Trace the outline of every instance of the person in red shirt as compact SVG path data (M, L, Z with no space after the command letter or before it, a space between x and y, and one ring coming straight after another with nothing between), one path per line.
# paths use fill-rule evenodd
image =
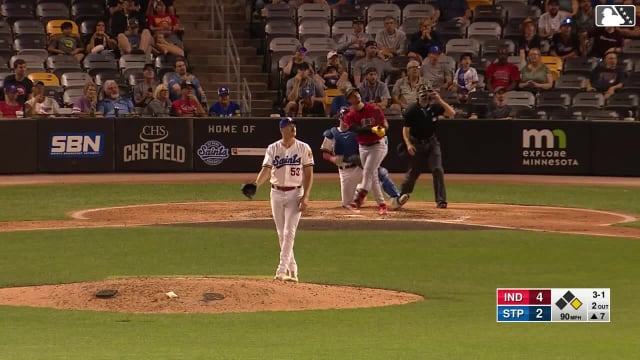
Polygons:
M205 112L202 106L194 95L193 93L194 85L190 82L186 81L181 84L182 97L180 99L173 101L172 106L172 111L174 116L183 117L203 116Z
M357 87L346 90L345 98L352 105L349 111L344 117L344 122L356 135L356 139L359 145L359 153L363 171L361 182L357 185L353 200L348 206L349 210L358 211L369 191L373 191L380 215L384 215L388 212L378 174L378 170L388 151L387 139L385 135L389 125L382 111L376 104L363 102Z
M179 35L183 30L177 17L167 11L167 8L164 2L160 0L155 0L153 7L153 14L148 17L148 23L150 29L154 35L162 34L167 41L183 49L183 45Z
M507 47L501 47L498 51L498 60L492 63L486 68L485 77L485 82L489 91L493 93L496 88L502 87L506 89L507 92L515 89L520 81L520 71L516 65L508 62L509 51Z
M17 101L18 93L18 88L14 85L7 85L4 90L4 101L0 101L0 109L1 117L8 118L16 118L16 112L23 112L23 106Z

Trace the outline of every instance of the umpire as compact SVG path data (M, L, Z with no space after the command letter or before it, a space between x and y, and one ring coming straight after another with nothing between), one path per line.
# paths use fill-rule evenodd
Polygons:
M416 182L420 175L424 160L432 173L435 197L437 208L447 208L446 193L440 144L436 136L437 118L442 115L448 118L452 118L456 111L440 97L439 93L424 85L420 85L417 90L418 96L418 102L410 105L406 110L404 114L403 136L404 144L400 144L398 151L401 156L407 156L409 168L401 187L401 194L412 194Z

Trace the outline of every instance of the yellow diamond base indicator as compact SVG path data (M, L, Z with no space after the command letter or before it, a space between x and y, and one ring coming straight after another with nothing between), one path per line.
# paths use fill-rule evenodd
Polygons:
M577 310L578 309L582 306L583 303L578 299L576 297L571 303L572 307Z

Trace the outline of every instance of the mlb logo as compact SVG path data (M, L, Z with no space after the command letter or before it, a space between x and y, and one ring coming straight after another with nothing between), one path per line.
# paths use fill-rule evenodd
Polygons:
M636 24L636 10L634 5L597 5L596 10L595 23L597 27L634 27Z

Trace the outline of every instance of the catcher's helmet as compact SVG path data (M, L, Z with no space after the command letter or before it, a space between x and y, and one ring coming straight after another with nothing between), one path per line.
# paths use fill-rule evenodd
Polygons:
M347 113L349 112L349 109L350 108L342 106L344 107L341 107L338 113L338 119L342 120Z

